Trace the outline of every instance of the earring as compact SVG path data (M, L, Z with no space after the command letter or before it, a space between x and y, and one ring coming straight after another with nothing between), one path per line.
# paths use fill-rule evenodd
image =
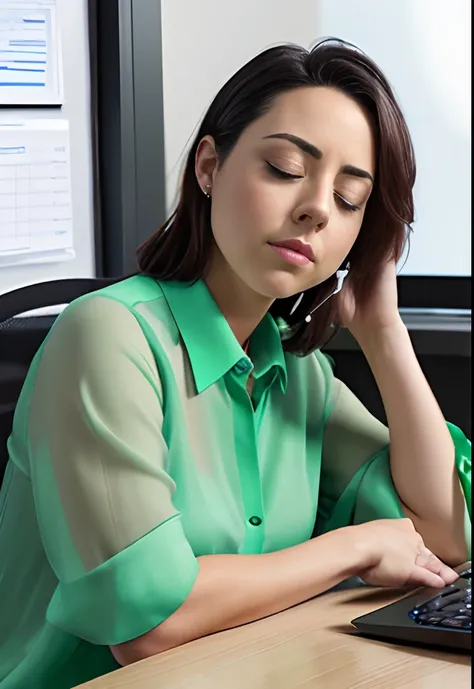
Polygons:
M210 192L211 188L211 185L209 184L207 185L206 186L206 191L204 191L206 198L210 198L211 196Z

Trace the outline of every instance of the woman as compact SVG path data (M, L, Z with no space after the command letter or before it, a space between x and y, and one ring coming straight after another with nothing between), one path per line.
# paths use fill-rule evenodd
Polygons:
M64 311L35 359L22 392L9 445L10 461L2 494L0 589L2 616L0 675L2 689L25 687L64 689L116 668L214 632L257 619L302 602L357 574L374 586L425 585L440 587L455 580L454 566L466 560L470 510L465 497L471 448L458 429L447 426L421 371L397 309L395 261L401 256L413 210L414 158L407 128L386 79L365 55L340 41L323 41L310 52L292 45L273 48L256 57L228 81L210 106L189 154L177 209L168 222L139 249L140 274L76 301ZM350 329L368 359L385 405L388 429L372 417L333 373L329 360L319 350L340 323Z

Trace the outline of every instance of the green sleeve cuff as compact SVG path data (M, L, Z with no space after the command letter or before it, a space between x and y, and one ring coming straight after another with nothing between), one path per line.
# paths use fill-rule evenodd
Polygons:
M190 593L197 577L199 565L186 539L179 515L168 520L127 548L80 578L69 582L62 581L58 585L47 609L47 621L64 631L97 645L116 645L140 636L159 625L181 606Z
M323 533L347 526L359 524L378 519L401 518L405 516L396 490L393 483L390 468L389 447L387 447L360 467L336 503L332 512L319 533ZM448 423L447 425L455 446L455 461L458 474L465 498L465 538L470 560L471 556L471 443L459 428Z

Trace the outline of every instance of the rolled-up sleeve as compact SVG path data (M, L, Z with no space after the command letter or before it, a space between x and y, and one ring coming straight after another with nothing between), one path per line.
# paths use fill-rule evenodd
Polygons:
M48 621L62 630L98 645L115 645L140 636L158 625L178 609L190 593L198 573L198 563L183 531L180 516L172 502L175 485L167 472L168 449L162 434L163 414L163 389L158 366L135 315L123 305L105 297L90 297L72 305L63 314L49 336L40 358L28 418L30 473L41 535L48 558L59 582L47 612Z

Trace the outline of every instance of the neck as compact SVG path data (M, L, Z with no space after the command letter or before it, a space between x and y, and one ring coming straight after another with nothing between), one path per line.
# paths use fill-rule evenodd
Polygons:
M247 286L222 260L213 260L211 268L205 279L206 284L215 301L229 324L238 342L243 346L261 321L272 304L273 300L256 293Z

